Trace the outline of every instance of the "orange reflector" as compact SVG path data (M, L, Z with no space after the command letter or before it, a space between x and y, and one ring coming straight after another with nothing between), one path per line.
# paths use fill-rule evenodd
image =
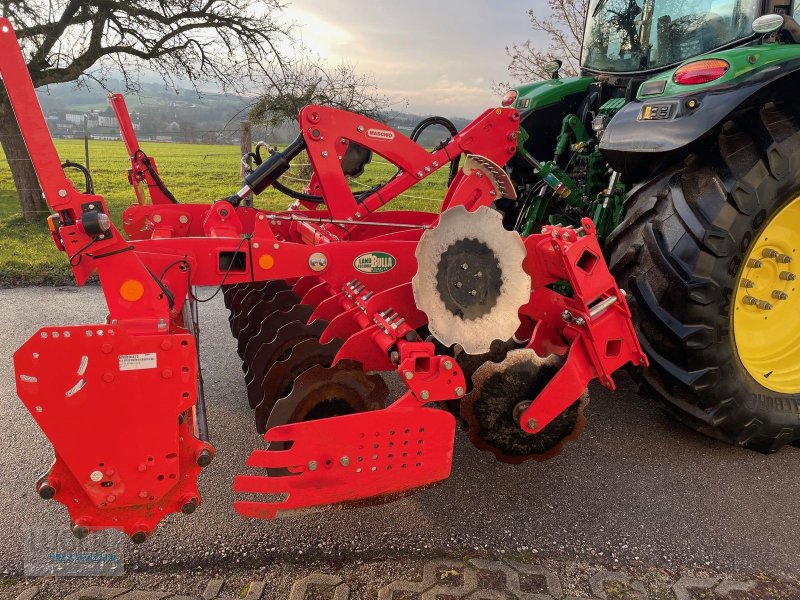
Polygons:
M258 263L261 268L265 270L271 269L274 265L274 257L269 254L265 254L259 257Z
M144 286L140 281L132 279L130 280L126 280L120 287L120 296L125 300L133 302L141 299L144 293Z
M730 69L730 65L727 61L720 59L706 59L693 62L680 67L675 73L673 77L676 84L683 85L695 85L707 83L720 78Z

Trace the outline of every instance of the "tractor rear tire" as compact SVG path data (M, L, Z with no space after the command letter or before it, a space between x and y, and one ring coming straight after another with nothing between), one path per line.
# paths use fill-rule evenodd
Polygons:
M800 363L793 349L783 353L790 361L779 365L786 375L781 385L771 379L770 359L758 365L774 348L762 352L770 317L778 348L800 348L800 309L791 296L796 284L785 281L787 270L798 272L800 248L791 245L793 231L800 231L800 117L787 106L771 103L743 111L730 119L706 145L678 165L634 189L626 200L626 219L608 238L609 265L620 286L628 290L638 334L652 365L641 374L670 415L698 431L734 445L768 453L800 440L800 385L794 377L800 376ZM771 308L745 315L751 325L739 327L744 311L758 311L750 291L752 273L764 280L758 282L763 296L780 283L789 295L787 301L766 297ZM784 247L789 256L796 250L793 264L767 258L766 243ZM741 350L755 339L757 368ZM783 215L780 228L773 225Z

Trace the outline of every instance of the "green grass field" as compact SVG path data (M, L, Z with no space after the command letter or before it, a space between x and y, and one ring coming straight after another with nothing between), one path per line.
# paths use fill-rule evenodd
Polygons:
M8 164L0 152L0 285L65 284L73 280L65 255L57 251L45 223L26 223L22 218ZM142 142L143 150L155 158L163 179L181 203L210 203L215 199L229 195L239 189L239 148L235 146ZM96 192L106 197L112 218L120 228L121 212L136 199L127 181L128 158L122 141L90 141L90 165ZM393 209L437 210L446 189L447 169L442 169L388 204ZM362 176L350 183L353 190L362 190L391 177L396 169L376 156ZM83 140L56 140L56 146L62 161L84 162ZM256 199L256 207L273 210L284 210L291 200L275 190L271 189ZM295 189L302 190L305 169L300 166L292 169L281 181ZM83 189L83 177L72 170L77 189Z

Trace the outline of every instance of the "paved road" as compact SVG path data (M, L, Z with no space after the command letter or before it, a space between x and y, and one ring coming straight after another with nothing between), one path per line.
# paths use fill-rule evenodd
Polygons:
M800 574L800 517L796 508L800 495L800 450L791 447L769 457L724 446L696 435L665 418L650 401L639 397L631 379L622 374L617 394L593 387L586 432L557 458L546 463L507 467L473 448L462 433L458 435L452 478L441 485L388 506L314 514L269 521L246 521L233 512L231 482L247 455L260 441L252 427L238 361L221 300L201 308L204 327L204 359L212 436L218 448L217 458L200 480L206 503L192 517L174 515L142 546L128 548L127 566L143 569L184 568L229 562L239 567L324 558L348 561L430 555L435 553L540 556L633 567L699 566L734 573L751 573L760 570L789 575ZM41 325L100 321L106 312L99 289L26 288L0 291L0 405L4 425L0 445L0 572L20 572L22 531L29 524L67 526L64 508L38 499L32 483L51 463L49 446L13 392L12 352Z

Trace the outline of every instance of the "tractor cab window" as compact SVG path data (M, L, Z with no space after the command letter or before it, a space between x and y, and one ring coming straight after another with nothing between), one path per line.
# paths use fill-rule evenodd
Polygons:
M678 63L750 35L752 22L759 14L761 0L590 0L582 53L582 63L585 68L603 72L634 72L654 69Z

